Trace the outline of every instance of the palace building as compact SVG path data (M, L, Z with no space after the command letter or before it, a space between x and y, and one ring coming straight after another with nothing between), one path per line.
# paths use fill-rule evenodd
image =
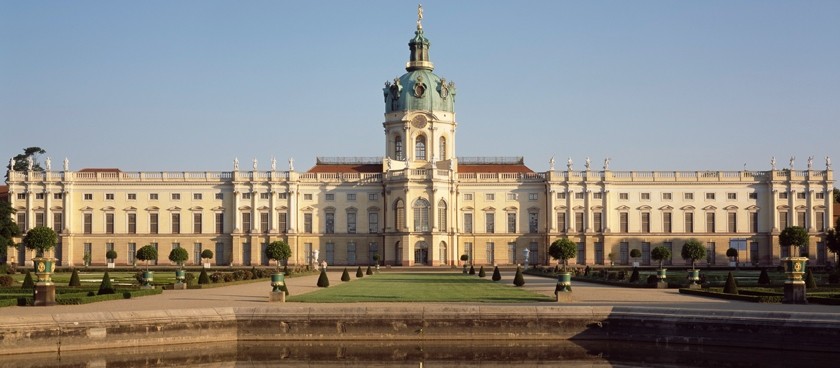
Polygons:
M474 265L550 264L546 249L556 239L567 237L578 244L577 265L651 264L650 250L658 246L670 247L675 258L666 264L685 265L679 254L686 240L696 238L708 246L707 264L729 266L726 249L739 249L739 261L750 265L776 265L789 252L777 242L780 231L789 226L804 226L812 236L806 252L814 264L824 264L829 260L822 234L831 225L833 174L828 158L824 170L815 170L810 158L806 170L777 169L774 162L769 171L611 171L607 160L595 167L588 159L581 171L567 161L564 168L535 173L520 157L456 157L456 84L436 75L429 55L429 44L419 19L414 36L409 42L410 55L405 74L384 84L384 157L368 158L318 158L314 167L301 173L290 163L287 171L278 170L273 159L268 170L260 170L256 161L246 170L235 160L232 171L208 172L128 172L117 169L84 169L72 171L66 158L60 172L47 163L44 171L9 172L8 193L19 226L25 231L35 226L51 226L60 236L54 255L64 267L106 263L106 250L117 250L117 265L135 264L134 252L148 243L158 247L161 264L170 264L165 255L174 247L188 248L191 263L199 264L202 249L214 250L213 265L268 265L263 249L274 240L286 240L293 250L289 265L325 260L331 265L372 265L374 253L387 265L456 266L465 253ZM34 255L21 246L8 259L23 265ZM641 249L641 259L630 259L631 249Z

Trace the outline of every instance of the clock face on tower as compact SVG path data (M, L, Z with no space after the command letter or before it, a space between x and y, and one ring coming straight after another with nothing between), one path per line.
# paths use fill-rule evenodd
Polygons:
M416 116L412 118L411 122L413 127L418 128L416 129L421 129L425 127L427 123L427 118L423 115L416 115Z

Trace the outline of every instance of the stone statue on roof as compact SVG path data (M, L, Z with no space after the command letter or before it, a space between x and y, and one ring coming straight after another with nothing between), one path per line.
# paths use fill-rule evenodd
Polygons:
M771 165L771 170L776 170L776 161L775 156L772 156L771 159L770 163Z
M256 171L258 167L258 161L255 157L253 160L253 170Z
M807 169L812 171L813 165L814 156L809 156L807 160Z
M795 156L791 156L789 160L789 168L792 172L794 169Z
M586 170L589 170L591 165L591 161L589 157L586 157L585 162L585 166Z
M289 171L294 171L294 159L290 157L288 163L289 161Z
M34 167L34 161L32 157L30 155L28 158L27 156L28 170L31 171L32 171Z
M65 157L63 164L64 171L69 171L69 161L67 157Z
M45 160L45 170L47 171L51 171L51 158L48 156Z
M567 167L568 171L572 171L573 166L573 162L570 156L567 161Z
M549 161L550 167L550 171L554 171L555 169L555 160L554 156L552 156Z
M238 171L239 169L239 162L238 158L235 158L234 161L234 171Z
M825 159L826 169L829 170L831 169L831 158L828 156L826 156Z
M604 163L603 167L604 171L607 171L609 168L609 166L611 158L608 157L604 159Z
M273 156L272 155L271 162L271 169L272 171L276 171L276 167L277 161L275 157Z

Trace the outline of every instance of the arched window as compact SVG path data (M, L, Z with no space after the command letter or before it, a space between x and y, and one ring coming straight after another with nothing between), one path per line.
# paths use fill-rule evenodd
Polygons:
M420 135L416 137L415 146L415 160L426 160L426 140L424 135Z
M429 231L429 217L430 203L426 200L422 198L418 198L415 202L413 206L414 212L414 231Z
M400 230L405 228L405 204L401 199L397 199L394 205L395 213L395 222L396 230Z
M441 199L438 204L438 230L445 232L447 231L447 206L445 200Z
M438 156L439 160L445 160L447 159L446 152L446 138L444 137L440 137L439 142L439 152Z
M404 160L403 148L403 144L402 139L400 135L396 135L394 139L394 157L392 157L396 160Z

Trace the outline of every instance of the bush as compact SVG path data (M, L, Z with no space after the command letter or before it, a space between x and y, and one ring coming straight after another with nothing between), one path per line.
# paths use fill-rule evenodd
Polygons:
M483 266L481 266L479 271L478 276L482 278L486 277L486 274L484 269Z
M769 285L770 283L770 279L768 273L766 269L762 269L761 273L758 279L758 284L761 285Z
M198 284L208 284L210 283L210 279L205 269L202 269L198 279Z
M476 272L473 266L471 265L468 273L470 274L468 275L475 275L476 273Z
M217 283L224 282L224 276L222 273L218 272L214 272L210 277L210 279L213 283Z
M24 280L22 285L22 289L34 289L35 286L32 278L31 273L28 269Z
M837 284L840 283L840 273L832 273L830 274L829 275L829 283L833 284Z
M626 271L622 270L623 271L619 271L618 274L617 279L622 281L626 279Z
M491 279L494 281L500 281L501 279L500 271L499 270L498 266L494 266L494 271Z
M523 275L520 267L517 267L516 273L514 278L513 283L515 286L520 287L524 285L525 283Z
M235 281L234 276L232 273L222 273L224 282L230 282Z
M357 269L356 274L356 278L362 278L364 277L364 273L362 271L360 265Z
M81 285L80 278L77 270L73 268L73 270L68 286L73 287L80 287Z
M289 276L291 275L291 271L289 270L287 265L284 265L283 272L285 276ZM296 267L295 271L296 273L300 273L300 272Z
M735 294L735 295L739 294L738 287L737 283L733 276L732 272L729 272L727 278L723 291L724 293L729 294Z
M13 285L15 281L14 280L11 276L6 275L2 275L1 277L0 275L0 286L5 287L9 287Z
M657 276L655 275L649 275L646 280L646 283L650 285L654 285L658 283L659 280Z
M186 273L184 282L188 285L192 285L195 284L196 278L195 274L193 273Z
M373 272L370 266L368 266L365 273L367 275L373 275Z
M98 295L114 294L116 292L115 291L111 283L109 273L106 271L103 276L103 278L99 287L97 294Z
M237 281L242 280L247 280L246 275L246 271L242 270L235 270L232 275L233 279L233 280Z
M591 270L590 266L586 266L584 270L584 276L590 276Z
M630 277L629 282L632 283L638 282L640 278L639 272L637 268L634 268Z
M805 281L806 287L812 289L817 288L817 285L813 274L810 267L806 269Z
M125 291L127 292L123 292L123 298L126 299L131 299L132 295L131 292Z
M319 277L317 282L317 286L320 287L324 288L329 287L329 280L326 272L327 271L322 269Z
M350 277L347 268L345 267L342 274L341 279L342 282L346 282L350 281Z
M96 296L96 293L94 291L90 291L88 292L87 292L86 296L91 297Z

